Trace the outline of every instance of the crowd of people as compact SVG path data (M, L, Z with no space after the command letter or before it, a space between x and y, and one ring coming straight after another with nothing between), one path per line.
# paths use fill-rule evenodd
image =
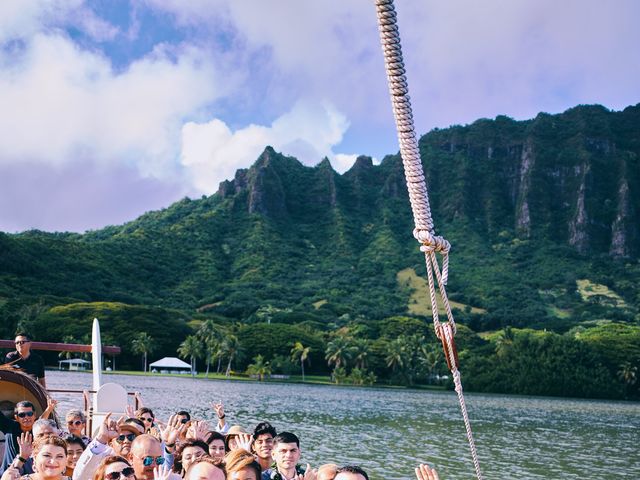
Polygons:
M202 419L192 418L188 411L177 411L165 423L156 418L152 409L142 404L142 399L137 396L138 409L128 406L124 415L117 419L108 413L91 439L85 415L81 410L71 410L66 413L64 425L59 425L55 415L56 401L50 398L46 409L37 420L35 407L30 401L22 401L15 404L13 420L0 412L0 429L5 435L5 451L0 471L2 480L268 480L369 480L367 472L358 465L339 466L330 462L316 469L300 463L301 455L300 439L293 432L279 431L267 421L260 422L249 432L239 425L228 424L222 402L211 404L217 418L215 426ZM426 465L419 465L415 470L417 480L438 480L438 472ZM28 336L21 334L16 337L16 345L28 354ZM45 385L43 372L41 384Z

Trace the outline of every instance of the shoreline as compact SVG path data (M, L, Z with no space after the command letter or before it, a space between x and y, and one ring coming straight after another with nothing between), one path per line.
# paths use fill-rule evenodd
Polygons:
M102 375L124 375L129 376L154 377L187 378L197 380L252 382L262 384L274 384L323 385L339 387L376 388L399 390L417 390L440 391L444 392L453 390L448 389L444 386L430 385L416 385L410 386L374 383L373 385L362 385L346 383L335 383L330 380L330 376L326 375L305 375L305 382L302 381L301 375L292 375L287 379L280 378L259 380L245 375L231 375L227 377L223 374L211 373L207 376L201 372L194 375L189 374L155 373L130 370L108 371L103 370ZM92 370L76 371L62 370L55 368L46 368L46 371L66 372L77 373L92 375Z

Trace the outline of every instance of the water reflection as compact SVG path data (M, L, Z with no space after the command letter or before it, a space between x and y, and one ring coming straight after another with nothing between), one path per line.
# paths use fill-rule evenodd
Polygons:
M223 399L230 421L249 428L266 418L279 430L289 430L299 435L302 441L303 460L317 466L323 463L358 463L366 467L372 479L411 479L416 463L427 461L436 465L443 479L471 479L475 475L455 394L385 389L194 380L189 378L108 375L102 381L117 381L129 391L140 391L147 403L161 419L181 408L191 411L194 416L213 420L215 415L209 403ZM631 403L467 394L467 403L485 479L531 479L640 478L640 456L637 449L640 427L640 405ZM85 373L49 372L47 380L51 388L90 388L91 376ZM80 404L80 398L66 395L62 398L61 411Z

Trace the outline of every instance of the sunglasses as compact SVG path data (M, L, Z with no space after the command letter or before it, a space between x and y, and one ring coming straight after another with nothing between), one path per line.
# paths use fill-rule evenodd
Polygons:
M183 418L179 421L183 424L186 424L189 420L185 418Z
M17 416L21 418L30 417L32 417L34 414L34 412L32 411L28 412L23 412L17 413Z
M75 420L77 421L70 421L66 423L70 426L73 425L78 426L84 423L80 420Z
M141 417L140 419L143 421L152 423L154 420L154 418L148 417Z
M30 342L28 341L15 341L15 345L22 345Z
M132 433L128 434L122 434L115 438L115 439L118 443L122 443L126 440L125 439L131 442L136 438L136 434Z
M134 475L134 469L131 467L125 467L122 471L118 472L111 472L107 474L105 474L105 479L110 480L117 480L121 477L129 477Z
M157 466L163 465L165 461L164 457L160 456L156 457L151 456L147 456L142 459L143 460L143 464L146 468L147 467L151 465L155 462Z

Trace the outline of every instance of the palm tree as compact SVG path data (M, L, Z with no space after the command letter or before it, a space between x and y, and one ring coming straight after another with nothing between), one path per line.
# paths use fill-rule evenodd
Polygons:
M306 361L309 355L310 351L310 347L304 347L301 342L295 342L294 346L291 351L291 356L293 361L300 361L302 374L302 381L305 382L304 362Z
M500 334L496 337L496 345L495 350L498 357L503 357L507 355L510 351L512 347L515 340L515 334L511 326L506 326Z
M391 368L394 372L404 367L404 357L405 343L403 338L399 337L389 343L386 348L386 354L385 359L387 367Z
M327 344L327 347L325 357L329 365L334 365L336 368L345 367L351 358L351 346L349 340L343 336L337 336L336 338Z
M154 339L146 332L140 332L135 335L132 341L132 347L133 353L137 354L141 354L143 357L143 371L146 372L147 370L147 355L155 350L156 346Z
M73 335L67 335L62 338L62 343L69 344L77 344L78 342ZM69 359L73 358L73 352L67 351L60 351L58 355L59 358Z
M184 358L190 358L192 376L195 376L196 364L196 359L200 357L202 353L202 345L198 337L194 335L189 335L180 345L177 351L180 356Z
M259 381L263 381L264 377L271 374L271 368L269 362L265 362L263 355L258 355L253 358L253 363L248 366L247 371L248 375L258 375Z
M225 337L222 343L222 353L228 360L228 362L225 374L228 377L230 374L232 362L236 359L239 359L243 356L244 350L237 336L230 334Z
M427 377L428 383L432 383L432 381L437 375L438 368L443 358L443 352L438 346L433 344L429 345L425 343L420 346L419 354L420 356L420 361L426 368L428 372Z
M625 362L620 365L620 369L617 373L619 379L629 387L633 386L637 380L637 367L632 365L630 362Z
M360 339L354 339L352 345L351 352L357 368L363 371L367 370L366 369L367 363L367 358L369 353L370 345L370 341L366 339L362 338Z
M206 372L205 376L208 377L210 368L210 363L212 359L218 351L218 346L222 337L219 326L210 319L203 322L197 332L199 337L203 340L206 359Z

